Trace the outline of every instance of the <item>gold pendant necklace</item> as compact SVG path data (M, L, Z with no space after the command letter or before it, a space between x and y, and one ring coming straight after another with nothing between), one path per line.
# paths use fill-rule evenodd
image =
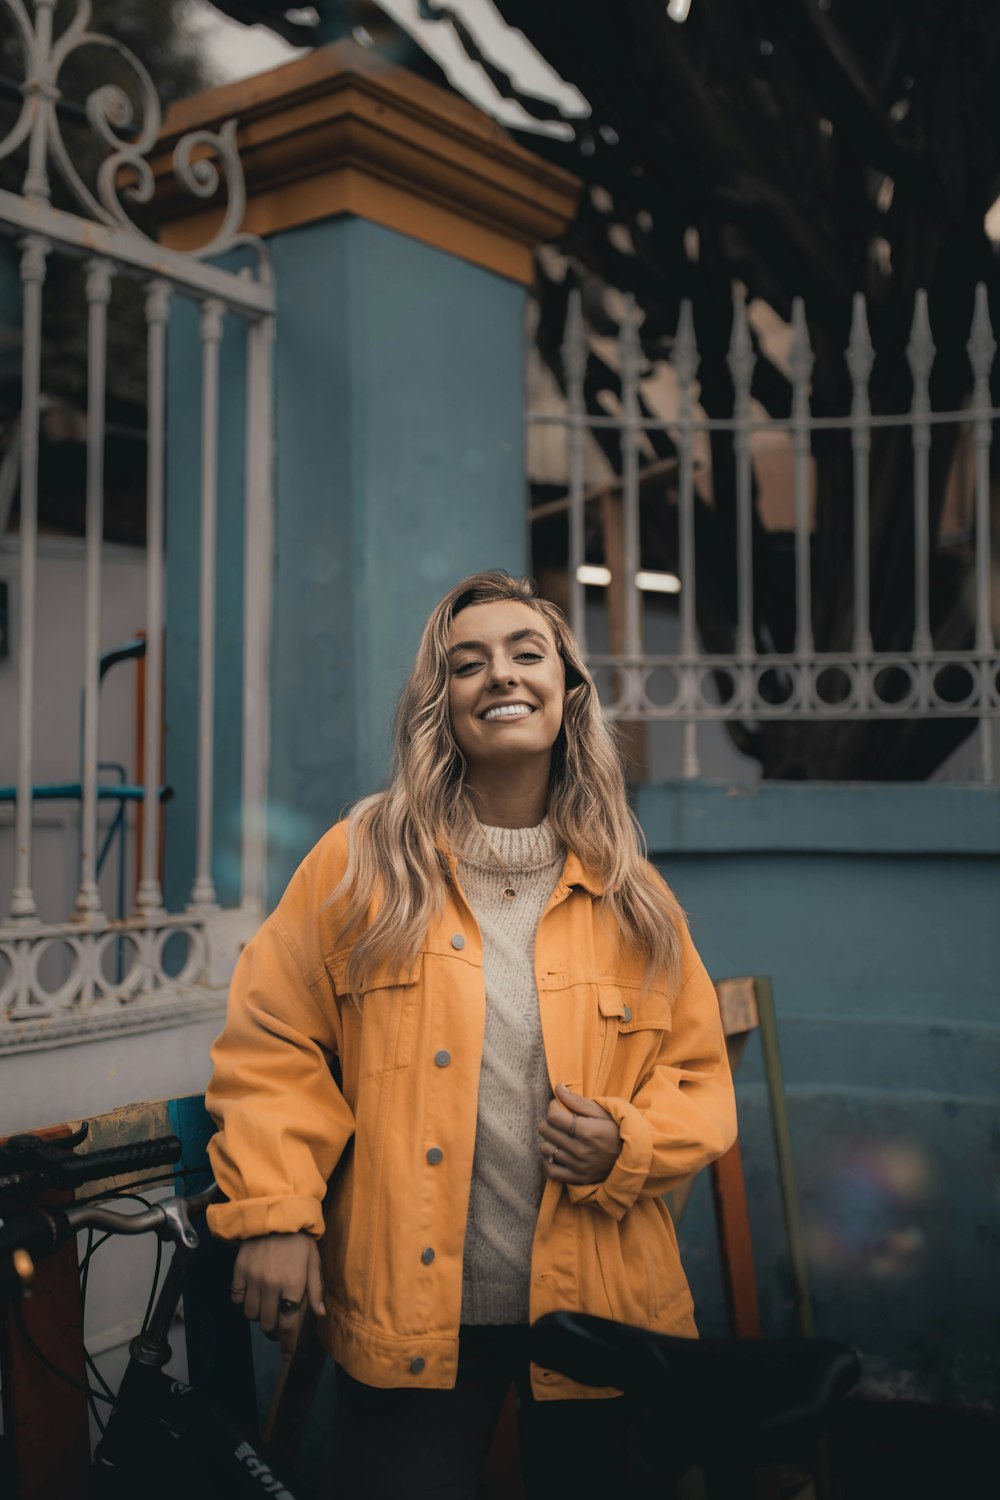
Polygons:
M506 900L512 900L516 898L517 892L511 881L510 869L501 858L498 852L486 834L482 824L477 818L477 824L483 839L498 865L505 883L502 892L502 897ZM536 854L540 845L544 820L538 827L533 847L529 856L529 860Z

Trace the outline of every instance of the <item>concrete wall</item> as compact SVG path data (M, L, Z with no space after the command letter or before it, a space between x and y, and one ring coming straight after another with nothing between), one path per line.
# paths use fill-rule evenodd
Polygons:
M83 672L84 543L76 538L39 538L36 591L37 601L34 743L35 783L79 780L81 739L80 719ZM64 921L71 914L77 890L79 803L59 801L34 804L33 882L40 916L47 921ZM141 549L108 544L103 548L100 643L102 652L130 641L145 624L145 552ZM19 669L20 549L16 536L0 540L0 577L8 581L11 636L9 656L0 661L0 786L16 783ZM135 664L123 663L111 670L101 689L100 760L124 764L131 780L135 774ZM8 913L14 871L14 803L0 803L0 913ZM109 858L100 884L106 911L117 915L117 847ZM126 904L134 890L133 843L129 836L127 849ZM105 827L114 815L111 803L99 805L100 824Z
M1000 1372L995 1318L995 1269L1000 1230L998 1105L1000 1097L1000 791L939 786L702 785L645 787L636 802L652 855L689 913L695 939L713 977L768 973L773 985L819 1331L854 1343L865 1353L868 1389L968 1406L994 1399ZM736 1082L765 1333L793 1332L792 1296L758 1044L752 1041ZM684 1251L705 1333L722 1331L723 1321L709 1194L701 1183L683 1226Z

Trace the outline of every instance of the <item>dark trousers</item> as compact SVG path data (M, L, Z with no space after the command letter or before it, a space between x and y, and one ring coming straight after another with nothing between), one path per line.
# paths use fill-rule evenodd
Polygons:
M338 1420L334 1495L337 1500L477 1500L495 1427L512 1381L516 1387L522 1472L527 1500L552 1500L562 1494L577 1500L615 1500L628 1492L624 1475L624 1399L534 1401L530 1390L527 1326L465 1326L460 1330L458 1379L454 1389L378 1389L358 1383L338 1368Z

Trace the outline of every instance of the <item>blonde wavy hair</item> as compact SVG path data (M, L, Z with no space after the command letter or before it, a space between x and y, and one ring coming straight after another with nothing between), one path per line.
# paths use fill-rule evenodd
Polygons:
M627 801L622 755L601 710L597 690L562 610L538 596L534 581L494 570L467 577L441 600L429 617L396 711L393 764L387 788L356 803L349 815L349 848L346 872L330 899L342 907L338 946L352 933L358 934L347 963L347 989L359 1001L371 976L387 963L403 968L415 960L429 927L443 907L449 872L445 849L458 854L476 842L476 816L465 782L465 760L453 734L449 709L449 634L454 617L469 605L513 601L533 608L549 626L564 666L565 692L562 727L554 746L547 812L553 831L605 885L600 903L635 954L646 957L646 983L663 970L671 980L678 975L684 915L675 898L646 860L643 833Z

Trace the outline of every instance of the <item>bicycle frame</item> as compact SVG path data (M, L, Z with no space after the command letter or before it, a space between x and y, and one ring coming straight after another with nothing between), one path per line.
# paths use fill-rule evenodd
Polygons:
M133 1500L138 1493L149 1499L214 1500L221 1494L239 1500L296 1500L291 1489L268 1463L242 1429L195 1388L166 1374L163 1368L172 1355L168 1335L182 1293L184 1276L200 1242L187 1221L187 1201L175 1199L161 1206L174 1228L175 1248L147 1327L130 1342L130 1357L107 1428L94 1453L91 1500ZM195 1205L210 1195L191 1200Z
M201 1392L155 1367L131 1359L119 1391L118 1402L93 1458L91 1500L134 1500L139 1493L147 1500L179 1500L217 1500L221 1494L239 1500L294 1500L294 1493L237 1425L215 1407Z

